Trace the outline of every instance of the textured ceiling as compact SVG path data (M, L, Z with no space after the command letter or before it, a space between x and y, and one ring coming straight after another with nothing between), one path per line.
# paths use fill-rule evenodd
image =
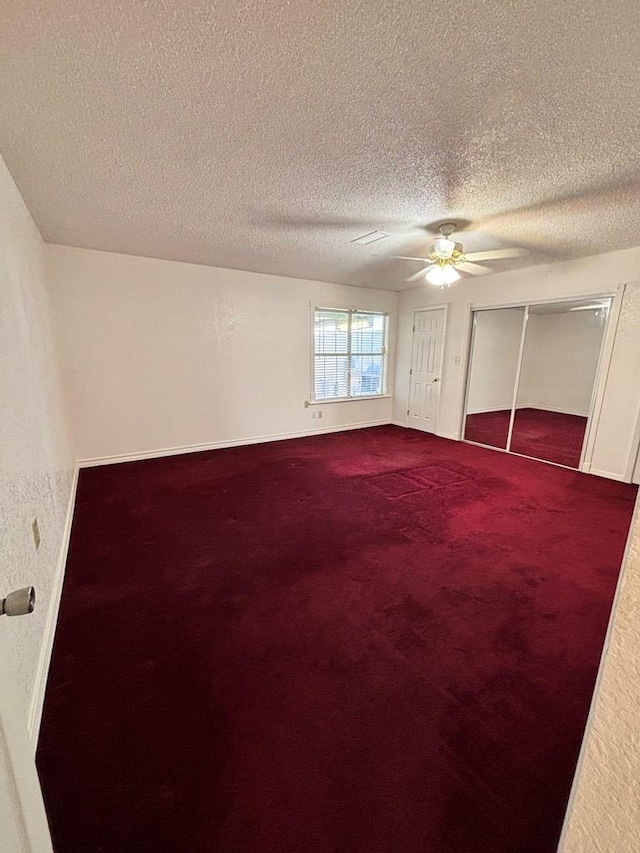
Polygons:
M532 250L529 259L492 263L495 270L640 245L640 18L635 0L608 3L540 0L465 0L449 4L403 0L288 0L171 1L167 0L3 0L0 34L0 149L46 240L50 242L321 280L397 289L416 268L412 261L390 261L390 255L419 253L431 240L423 226L446 217L471 222L463 240L466 250L522 245ZM392 236L371 246L351 245L349 241L377 227Z

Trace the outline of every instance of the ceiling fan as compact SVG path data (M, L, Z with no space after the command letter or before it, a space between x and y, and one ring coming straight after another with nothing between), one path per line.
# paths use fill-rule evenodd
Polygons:
M448 222L441 224L438 229L441 235L434 242L427 257L393 256L399 259L423 262L424 267L404 281L410 282L424 276L429 283L446 288L461 278L459 270L472 275L484 275L494 271L488 267L475 262L477 261L498 260L522 257L528 254L527 250L520 248L511 248L472 252L464 255L463 245L451 239L457 228L455 223Z

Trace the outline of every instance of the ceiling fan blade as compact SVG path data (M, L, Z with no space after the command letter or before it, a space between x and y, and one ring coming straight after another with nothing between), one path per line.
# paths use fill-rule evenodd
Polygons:
M412 282L425 275L427 271L431 268L432 265L428 265L422 269L418 272L406 279L405 278L405 282Z
M406 256L391 256L395 259L402 259L418 261L425 263L430 263L429 259L427 258L410 257Z
M465 253L465 257L470 261L494 260L525 257L529 254L528 250L522 248L514 247L513 248L499 249Z
M464 262L466 263L457 264L455 269L457 269L475 276L490 274L494 271L488 267L476 263Z

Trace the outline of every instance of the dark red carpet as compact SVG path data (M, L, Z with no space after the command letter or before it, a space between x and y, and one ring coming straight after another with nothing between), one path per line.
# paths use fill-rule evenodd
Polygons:
M379 853L553 853L557 844L633 506L634 487L393 426L83 470L37 759L58 853L276 853Z
M566 414L531 408L523 408L516 411L512 436L511 451L517 453L575 468L579 465L587 422L587 417ZM466 416L465 436L467 440L502 448L506 447L510 414L510 410L500 410L493 412L480 413Z
M464 437L467 440L503 449L507 446L511 410L497 410L466 415Z

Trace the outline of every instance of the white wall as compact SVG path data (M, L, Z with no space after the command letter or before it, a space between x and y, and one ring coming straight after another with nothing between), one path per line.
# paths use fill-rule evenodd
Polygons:
M439 434L450 438L459 438L464 397L464 385L469 328L470 307L494 307L615 292L616 286L627 283L613 354L609 378L593 452L592 471L616 478L627 476L640 409L640 323L640 249L636 248L593 257L477 278L467 278L444 290L427 286L400 294L394 411L394 420L401 422L407 407L413 316L414 310L436 304L449 303L449 312L439 416Z
M471 366L467 410L469 414L508 409L512 408L524 316L524 309L505 309L501 310L478 312L475 319L475 328L473 338L473 356Z
M528 320L517 401L517 407L530 407L585 416L589 413L604 331L605 318L599 316L594 310L573 312L541 314L531 313Z
M394 293L50 245L49 266L55 289L56 318L70 406L80 460L149 453L162 450L240 441L390 421L392 399L351 401L304 408L310 396L311 306L341 306L390 311L394 330L398 295ZM388 374L391 386L395 370L392 354ZM396 348L392 330L390 353ZM312 418L322 409L322 420Z
M51 617L55 615L61 555L64 550L65 526L73 489L75 462L69 439L56 369L56 356L52 342L44 258L44 244L4 164L0 158L0 354L1 358L0 457L0 503L1 533L0 564L0 593L4 595L14 589L29 585L36 586L37 605L33 615L2 620L0 641L11 647L16 672L20 710L26 725L36 726L49 648ZM36 516L39 523L42 544L36 553L31 532L31 522Z

